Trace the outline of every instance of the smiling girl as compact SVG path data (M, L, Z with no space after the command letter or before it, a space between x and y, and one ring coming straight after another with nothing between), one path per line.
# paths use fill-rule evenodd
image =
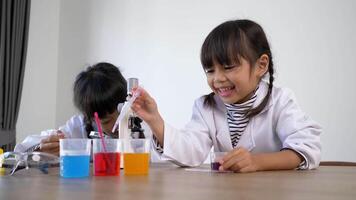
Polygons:
M220 170L229 170L237 172L250 172L266 170L299 169L312 169L318 167L321 155L321 145L320 141L321 127L307 116L299 107L292 92L287 89L274 86L272 54L265 34L261 26L251 20L237 20L226 22L216 27L206 38L201 49L201 62L207 78L207 82L213 92L199 98L195 101L191 121L181 130L175 128L164 121L159 113L155 100L144 90L140 88L142 94L131 107L150 127L154 135L156 143L156 150L165 158L183 166L197 166L203 163L210 151L211 147L217 152L228 152L220 161Z

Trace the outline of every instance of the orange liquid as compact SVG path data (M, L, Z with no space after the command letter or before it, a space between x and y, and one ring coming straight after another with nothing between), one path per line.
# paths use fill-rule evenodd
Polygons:
M149 164L149 153L124 153L124 171L125 175L143 175L148 174Z

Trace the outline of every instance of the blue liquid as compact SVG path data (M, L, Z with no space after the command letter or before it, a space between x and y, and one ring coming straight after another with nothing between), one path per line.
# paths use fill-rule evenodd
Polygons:
M88 155L76 155L74 156L61 156L60 159L60 175L65 178L73 178L88 177L89 175L89 166L90 156Z

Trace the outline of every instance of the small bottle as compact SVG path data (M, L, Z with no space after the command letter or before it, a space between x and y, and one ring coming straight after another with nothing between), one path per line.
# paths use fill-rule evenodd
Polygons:
M128 86L127 90L128 94L125 102L121 110L121 112L118 118L119 122L119 138L123 140L129 139L133 139L144 138L143 129L141 128L141 124L142 120L134 114L134 113L131 108L131 106L134 100L133 94L132 89L138 87L139 83L137 78L129 78L128 81ZM122 168L123 170L124 162L123 158L121 155L120 168Z
M125 115L119 123L119 138L122 139L132 139L131 135L133 126L133 120L132 120L135 116L131 108L132 107L129 107ZM128 86L127 90L128 94L126 100L124 104L124 108L126 103L127 104L132 97L132 89L136 87L138 87L138 79L136 78L129 78L128 81Z

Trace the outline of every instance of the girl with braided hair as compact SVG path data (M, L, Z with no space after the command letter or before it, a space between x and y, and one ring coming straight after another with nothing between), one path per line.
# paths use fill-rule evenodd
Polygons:
M270 47L262 27L257 23L250 20L236 20L225 22L213 29L206 38L201 49L201 62L212 92L197 99L194 104L192 117L189 123L182 129L176 129L163 120L158 110L156 102L144 89L139 88L141 96L137 98L132 107L135 113L149 125L153 133L157 151L161 154L161 157L183 166L197 166L203 163L207 157L212 147L215 152L227 152L219 162L219 170L227 170L237 172L250 172L268 170L297 169L312 169L318 167L321 155L321 145L320 141L321 127L307 116L299 107L291 91L287 89L274 86L274 67Z

